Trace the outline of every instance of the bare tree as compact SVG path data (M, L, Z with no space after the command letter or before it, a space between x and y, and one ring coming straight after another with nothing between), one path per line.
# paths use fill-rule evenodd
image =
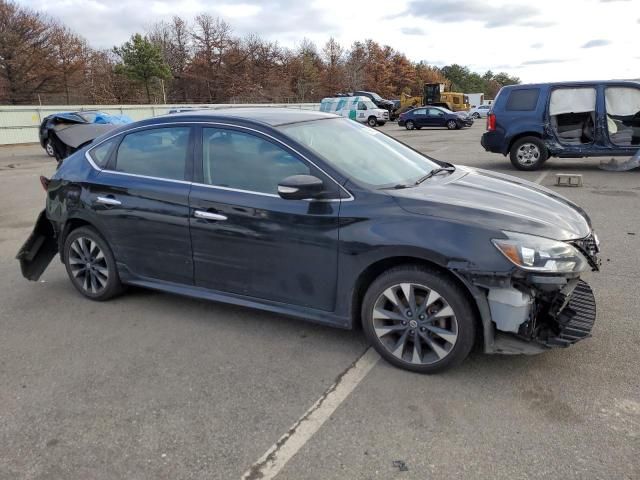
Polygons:
M20 6L11 1L0 0L0 77L5 85L9 103L32 102L34 95L41 91L48 81L55 77L55 72L52 66L53 58L50 47L52 28L48 20L39 13Z

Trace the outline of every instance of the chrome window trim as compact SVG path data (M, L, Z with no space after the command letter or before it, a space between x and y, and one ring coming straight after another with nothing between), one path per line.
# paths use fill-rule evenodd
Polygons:
M149 179L193 185L264 196L269 196L281 198L279 195L266 193L205 184L194 182L142 175L106 169L98 167L90 156L90 152L104 143L120 135L125 135L134 131L147 128L177 125L208 125L215 126L232 127L250 131L263 135L295 152L296 154L311 164L337 185L340 189L348 195L348 198L308 200L310 201L325 202L353 201L355 199L349 190L348 190L324 170L300 152L288 144L269 134L253 128L230 123L198 121L181 121L177 122L159 123L135 127L124 131L119 132L106 138L99 143L90 147L85 153L85 157L93 168L98 171Z

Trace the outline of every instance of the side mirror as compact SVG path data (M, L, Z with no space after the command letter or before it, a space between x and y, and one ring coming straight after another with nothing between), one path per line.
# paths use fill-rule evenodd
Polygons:
M286 178L279 182L277 190L280 197L289 200L297 200L314 198L323 191L324 186L322 180L314 176L308 175L293 175Z

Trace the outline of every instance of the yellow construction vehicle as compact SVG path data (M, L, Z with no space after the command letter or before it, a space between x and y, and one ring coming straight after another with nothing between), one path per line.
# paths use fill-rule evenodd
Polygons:
M423 88L423 96L412 96L407 93L402 93L400 100L400 106L399 113L408 109L426 105L440 106L453 111L469 110L470 106L468 96L462 93L445 91L445 84L434 84L425 84Z

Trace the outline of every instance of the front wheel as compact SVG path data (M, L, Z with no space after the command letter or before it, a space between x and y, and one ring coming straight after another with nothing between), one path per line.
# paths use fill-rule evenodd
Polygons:
M473 118L476 120L480 118L480 114L476 112L475 111L472 115L472 119Z
M365 294L361 313L363 329L369 341L382 357L397 367L420 373L436 373L460 363L467 357L474 343L476 323L475 314L465 293L456 283L438 272L419 266L400 266L385 272L374 281Z
M46 140L45 146L44 148L48 156L53 157L55 157L55 152L51 140Z
M377 125L377 118L372 116L368 118L367 123L370 127L376 127Z
M122 288L116 265L115 259L107 243L97 231L90 227L81 227L71 232L66 238L63 250L65 266L69 277L73 285L81 294L90 299L101 301L109 299L121 292Z
M450 120L448 121L447 121L446 125L449 130L457 129L458 127L458 125L456 121L454 120Z
M543 142L538 137L523 137L515 142L510 149L510 159L512 164L516 169L526 171L531 171L540 169L548 157L548 152Z

